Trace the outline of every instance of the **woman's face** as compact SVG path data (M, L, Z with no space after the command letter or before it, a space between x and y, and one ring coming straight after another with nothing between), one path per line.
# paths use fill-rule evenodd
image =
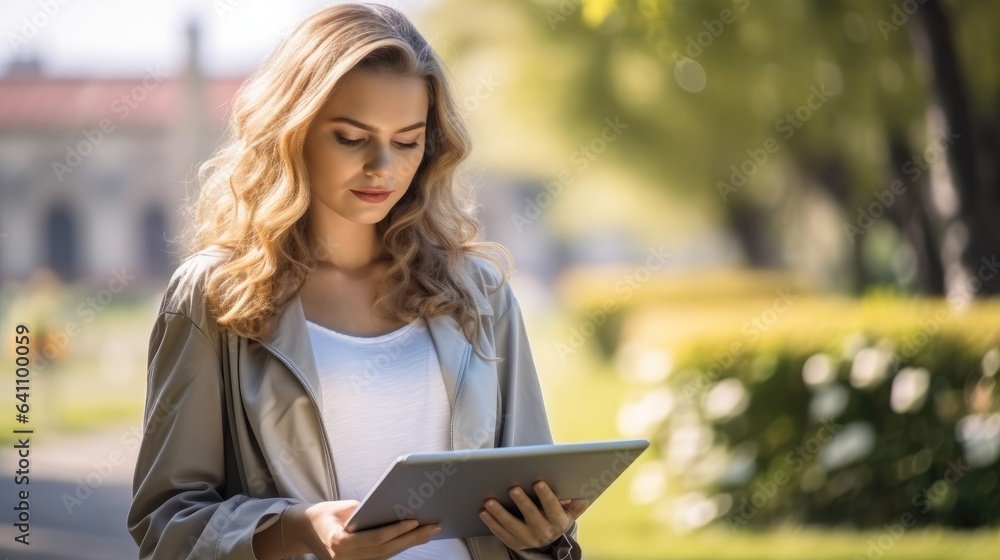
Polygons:
M354 223L374 224L382 220L408 189L423 157L429 100L424 80L420 78L378 75L353 69L345 75L311 124L305 141L304 158L309 170L312 205L321 205L325 208L312 208L322 215L332 212ZM384 195L364 195L365 190L391 191Z

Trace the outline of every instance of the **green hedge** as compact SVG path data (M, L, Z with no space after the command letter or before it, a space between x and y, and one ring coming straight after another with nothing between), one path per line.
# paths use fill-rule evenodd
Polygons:
M987 325L977 320L956 320L940 311L889 329L883 324L857 331L846 330L820 341L790 343L795 333L772 332L752 342L728 335L693 343L680 352L665 382L669 414L653 427L651 453L661 461L678 519L694 528L712 522L738 530L787 523L826 524L880 529L892 535L912 527L936 524L960 528L995 525L1000 521L1000 394L996 387L1000 340L999 317ZM892 304L877 314L892 324Z

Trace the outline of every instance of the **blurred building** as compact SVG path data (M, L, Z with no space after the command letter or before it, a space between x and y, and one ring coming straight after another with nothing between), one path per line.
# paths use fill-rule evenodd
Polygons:
M203 75L198 61L199 34L196 24L187 28L188 57L180 75L166 75L153 64L144 75L126 79L46 77L41 60L20 60L0 76L0 279L27 280L33 271L45 266L66 281L106 282L117 271L125 270L140 285L158 286L178 264L167 239L174 239L183 226L178 209L197 192L197 165L209 157L224 135L231 100L246 76L220 78ZM517 257L518 270L547 281L563 266L545 220L535 219L519 226L510 216L524 213L525 200L533 200L542 189L540 182L486 173L476 185L487 237L508 246Z
M194 24L187 30L188 58L180 75L167 75L153 63L143 75L125 79L46 77L39 59L23 59L7 68L0 80L0 278L26 279L37 267L48 267L65 280L105 280L122 268L139 278L158 278L170 272L176 263L166 249L180 227L177 211L187 193L194 193L196 164L205 159L224 132L229 100L245 78L208 78L201 73L198 60L199 32Z

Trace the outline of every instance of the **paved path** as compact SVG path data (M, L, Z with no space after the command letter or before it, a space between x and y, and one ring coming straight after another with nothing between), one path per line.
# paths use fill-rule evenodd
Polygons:
M0 450L0 560L114 560L137 559L138 551L126 529L125 520L131 497L131 482L141 429L138 422L133 425L121 425L83 434L33 434L30 444L30 485L16 485L14 477L18 462L17 451L8 445ZM25 546L13 540L20 534L15 526L18 491L29 490L30 514L29 545Z

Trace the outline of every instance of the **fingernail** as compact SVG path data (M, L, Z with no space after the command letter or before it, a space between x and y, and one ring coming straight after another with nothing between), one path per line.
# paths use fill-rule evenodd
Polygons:
M564 505L568 504L572 502L572 499L563 499L565 500L560 500L560 503Z

